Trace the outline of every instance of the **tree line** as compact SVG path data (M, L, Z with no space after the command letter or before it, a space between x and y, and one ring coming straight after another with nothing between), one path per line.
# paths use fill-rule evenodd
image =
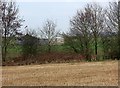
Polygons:
M96 3L92 4L87 4L85 8L81 10L78 10L76 14L70 21L71 28L70 29L70 33L66 36L66 40L71 42L72 43L68 43L71 47L72 48L77 52L79 51L82 54L86 56L84 57L88 60L91 60L91 54L94 54L96 60L99 59L98 52L98 46L101 44L103 51L103 57L106 58L115 58L119 59L120 57L120 23L120 14L119 16L120 10L120 6L118 2L110 2L108 7L107 9L103 9L101 6ZM94 47L94 49L91 49L92 44ZM76 45L75 43L75 39L76 39L76 43L80 43ZM95 50L94 51L94 52L91 51Z
M77 10L76 15L70 19L70 26L69 33L64 33L62 34L64 38L65 44L66 45L70 47L75 53L80 53L85 59L91 61L93 57L95 61L96 60L100 60L99 59L101 55L104 59L115 58L119 59L120 57L120 2L109 2L109 4L107 8L103 8L103 7L96 3L90 4L88 3L83 9L79 10ZM2 27L2 51L3 61L5 61L7 54L7 50L8 46L12 41L12 40L16 38L16 36L20 36L21 34L19 28L21 28L22 25L25 20L24 20L18 16L19 9L16 5L16 3L12 1L8 2L0 1L1 5L0 7L1 13L0 17L1 17L2 24L1 29ZM49 54L51 52L51 48L53 44L55 39L59 34L61 32L57 31L56 30L56 26L57 26L55 22L51 20L47 20L44 25L42 29L39 29L39 32L41 36L41 38L45 38L48 39L48 50ZM22 37L23 39L22 51L25 58L32 55L33 57L36 53L37 54L38 38L34 32L30 32L27 32L26 36ZM99 46L101 46L101 50L100 52ZM103 54L99 54L100 53L101 53Z

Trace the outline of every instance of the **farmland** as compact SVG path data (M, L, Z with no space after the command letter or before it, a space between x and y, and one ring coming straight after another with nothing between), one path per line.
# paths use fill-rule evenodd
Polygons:
M115 61L110 61L92 62L86 62L68 63L50 64L33 65L23 66L4 66L2 69L2 85L5 86L27 86L25 85L34 86L102 86L117 86L118 84L118 61L117 61L113 60Z
M120 59L120 1L110 2L103 6L103 3L93 3L85 2L84 4L80 2L70 3L66 3L66 1L61 3L43 3L32 3L32 5L28 2L24 4L21 4L11 0L0 0L0 22L1 34L0 43L1 43L0 47L2 62L1 60L2 66L2 82L3 86L59 86L118 86L118 62ZM18 9L20 4L20 10ZM33 13L28 13L28 11L31 12Z

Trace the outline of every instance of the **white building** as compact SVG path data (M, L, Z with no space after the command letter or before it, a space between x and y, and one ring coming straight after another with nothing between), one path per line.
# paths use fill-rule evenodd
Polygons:
M62 37L56 37L55 41L55 45L60 45L64 44L64 38Z

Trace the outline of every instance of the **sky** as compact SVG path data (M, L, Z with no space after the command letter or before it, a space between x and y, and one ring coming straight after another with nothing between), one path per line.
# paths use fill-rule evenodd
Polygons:
M16 1L18 8L19 6L19 16L25 20L25 22L23 24L22 31L27 30L23 27L28 26L28 29L33 29L31 30L39 31L40 28L41 30L46 20L49 19L53 21L57 24L56 30L58 30L62 32L68 32L70 27L70 18L71 20L73 16L75 16L77 10L83 9L86 4L88 3L95 2L95 0L66 0L43 0L45 1L41 0L17 0L17 3ZM109 1L112 1L110 0L97 0L97 4L98 3L104 7L106 7Z

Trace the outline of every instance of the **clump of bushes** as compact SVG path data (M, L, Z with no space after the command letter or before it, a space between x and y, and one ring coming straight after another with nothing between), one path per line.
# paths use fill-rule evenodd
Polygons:
M37 52L38 44L38 38L30 34L26 34L26 35L22 37L23 42L22 45L22 52L23 58L29 58L35 56L36 56Z

